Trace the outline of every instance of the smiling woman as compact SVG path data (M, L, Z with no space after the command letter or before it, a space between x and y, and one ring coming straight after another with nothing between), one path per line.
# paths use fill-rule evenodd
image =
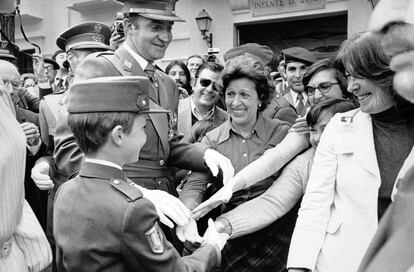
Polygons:
M225 100L230 119L225 122L215 129L207 133L202 142L213 148L228 157L232 163L236 173L252 162L259 158L265 151L279 144L287 135L290 125L278 119L270 119L263 117L262 112L269 103L270 95L273 90L264 68L263 62L251 54L245 54L228 60L222 74L222 90L225 95ZM284 271L290 236L293 230L297 210L293 210L267 228L257 231L250 235L229 241L222 253L222 271L243 271L247 268L256 271ZM193 172L188 178L180 196L184 204L191 209L195 208L204 195L208 183L212 183L217 187L223 186L222 182L215 179L210 175ZM275 171L272 176L265 178L248 188L240 190L233 195L229 202L222 207L223 212L229 211L249 200L257 197L267 190L280 173ZM196 84L201 85L205 88L213 88L218 77L214 78L203 70L199 75ZM202 101L208 101L204 97Z
M304 271L308 269L323 272L334 271L355 272L377 228L378 223L391 201L391 194L397 174L414 143L414 115L413 107L395 93L392 84L392 73L389 67L389 59L381 47L379 38L369 33L359 33L342 44L336 60L338 66L348 74L348 91L356 95L360 104L360 109L336 115L332 118L321 136L315 156L306 191L302 202L289 253L288 264L289 271Z

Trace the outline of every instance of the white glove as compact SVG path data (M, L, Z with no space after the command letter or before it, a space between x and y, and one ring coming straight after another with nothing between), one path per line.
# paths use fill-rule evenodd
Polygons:
M205 151L204 156L204 160L206 164L209 168L213 176L217 176L219 171L219 167L222 170L223 174L223 184L226 184L234 175L234 169L230 160L226 157L215 150L209 148Z
M190 212L188 209L179 199L168 193L160 190L150 190L136 184L133 185L138 188L142 191L144 197L151 201L155 207L162 223L166 225L171 228L175 227L174 226L173 220L177 225L182 226L188 224L191 218Z
M205 241L205 243L213 244L214 245L218 245L220 252L223 249L229 237L229 235L225 233L219 233L216 229L215 225L211 217L208 221L208 228L205 233L203 237Z
M223 187L207 200L202 203L195 208L192 212L192 217L196 220L197 220L205 215L210 211L220 205L224 203L228 203L231 198L233 194L234 183L235 182L231 181L226 184Z
M41 190L48 190L53 189L54 185L53 181L50 179L49 172L49 166L48 162L44 161L41 161L32 168L31 173L31 177L35 183L37 187Z
M177 236L181 242L189 241L193 244L197 243L201 244L203 241L203 237L199 236L196 222L194 219L190 219L189 223L184 226L177 226L176 231Z

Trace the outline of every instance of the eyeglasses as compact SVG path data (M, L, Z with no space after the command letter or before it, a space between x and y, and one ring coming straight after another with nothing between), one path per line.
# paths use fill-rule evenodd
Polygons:
M307 96L312 96L316 93L315 92L317 88L321 93L326 93L330 91L333 85L340 84L337 82L321 82L317 87L309 86L305 86L305 92L309 95Z
M219 91L220 89L220 87L217 82L215 82L209 79L201 78L199 81L201 86L205 88L211 85L212 83L213 85L213 89Z

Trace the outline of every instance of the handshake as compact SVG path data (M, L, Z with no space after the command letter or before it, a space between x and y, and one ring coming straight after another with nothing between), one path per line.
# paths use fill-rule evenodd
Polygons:
M168 193L160 190L149 190L135 184L134 186L142 191L144 197L151 201L154 205L160 218L161 222L171 228L174 228L174 222L177 226L176 230L177 236L182 242L188 241L193 244L199 244L208 243L217 246L221 251L229 238L228 234L223 232L222 225L218 222L214 223L210 218L208 222L208 228L203 237L199 236L195 219L197 220L222 203L228 202L231 197L233 187L231 182L220 190L211 198L196 208L191 215L189 210L179 199ZM31 172L31 176L37 186L41 190L46 190L53 189L54 185L49 175L50 164L46 161L41 161L35 165Z

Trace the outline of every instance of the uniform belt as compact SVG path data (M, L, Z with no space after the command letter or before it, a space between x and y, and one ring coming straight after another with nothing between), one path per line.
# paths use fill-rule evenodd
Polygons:
M124 165L123 169L126 174L129 178L154 178L171 177L173 173L170 167L166 166L164 160L156 161L140 160L132 164Z
M0 259L3 258L7 258L10 254L12 246L12 238L9 239L3 242L0 242Z

